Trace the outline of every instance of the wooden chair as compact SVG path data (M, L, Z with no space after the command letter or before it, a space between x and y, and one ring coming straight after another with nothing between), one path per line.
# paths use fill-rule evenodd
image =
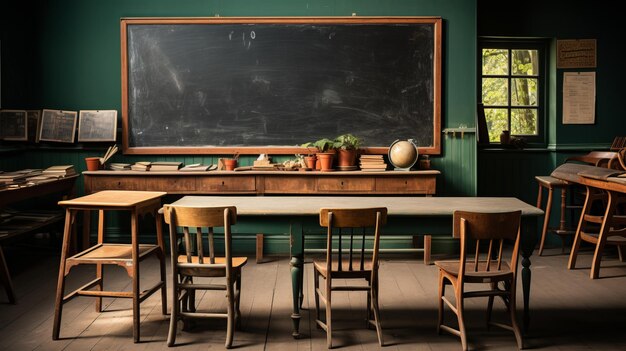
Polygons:
M241 314L239 309L241 285L241 269L247 262L247 257L232 257L231 232L230 226L236 223L237 212L235 207L217 207L195 208L164 205L165 222L169 224L172 268L172 308L169 333L167 342L168 346L173 346L176 338L177 320L187 318L227 318L226 349L232 346L235 323L239 324ZM195 290L225 290L227 299L227 313L196 313L195 296ZM224 233L224 257L215 257L214 227L223 227ZM205 284L194 282L193 277L222 277L226 280L224 284ZM185 250L184 254L179 254L177 226L183 228L183 239ZM209 258L204 257L205 252L202 231L204 227L208 228L208 246ZM197 231L195 236L196 254L192 253L192 240L189 228L193 228Z
M380 229L386 222L387 214L387 208L365 208L361 209L320 209L320 225L327 228L326 260L315 260L314 265L316 320L317 325L327 332L327 347L332 348L332 291L367 291L367 325L375 325L379 342L382 347L383 342L378 300L378 260ZM364 279L368 285L352 286L333 286L332 279ZM366 228L373 228L373 247L371 251L371 259L366 259L365 237L372 234L366 234ZM320 299L324 302L326 309L326 321L321 321L319 303ZM326 280L324 290L320 289L320 276ZM337 249L333 250L333 239L337 239ZM355 236L357 241L361 241L360 247L355 246ZM360 233L354 234L354 228L360 229ZM351 229L348 235L347 228Z
M468 350L464 319L464 298L488 297L487 316L487 324L497 326L514 331L519 349L523 348L522 335L517 323L516 310L516 284L519 246L520 242L520 225L521 211L498 213L479 213L463 211L455 211L453 219L453 233L455 238L460 238L461 243L460 261L439 261L435 262L439 269L439 304L438 331L444 330L460 337L463 350ZM507 307L511 321L511 325L491 322L491 313L495 296L501 297ZM459 328L458 330L443 324L443 307L444 301L457 316ZM505 239L515 240L510 264L503 260L503 243ZM465 285L471 283L487 283L491 285L489 289L477 291L465 291ZM451 303L445 296L445 288L446 284L451 284L454 290L456 306ZM487 247L487 254L481 257L481 251ZM474 256L469 262L467 258L469 254ZM488 241L488 245L481 245L483 241ZM500 283L504 286L501 290Z
M587 193L582 213L580 217L573 244L570 253L568 264L570 270L575 268L578 254L582 240L595 245L590 274L590 278L595 279L599 278L600 265L605 245L613 245L617 247L620 261L626 261L626 215L616 215L618 208L626 203L626 197L612 192L606 192L602 190L587 186ZM594 213L594 204L600 204L603 210L603 214Z

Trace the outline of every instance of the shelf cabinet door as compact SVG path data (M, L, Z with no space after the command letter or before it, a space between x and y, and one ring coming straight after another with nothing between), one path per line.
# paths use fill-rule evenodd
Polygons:
M270 194L312 194L316 193L315 178L306 176L272 176L268 177L264 177L263 183L264 185L264 192Z
M420 194L435 195L435 177L425 177L396 176L392 177L376 177L376 193L393 194Z
M375 182L373 177L319 177L317 181L317 190L322 193L347 193L370 192L374 191Z
M253 193L256 191L255 176L211 176L207 177L198 177L196 181L197 191L200 193Z

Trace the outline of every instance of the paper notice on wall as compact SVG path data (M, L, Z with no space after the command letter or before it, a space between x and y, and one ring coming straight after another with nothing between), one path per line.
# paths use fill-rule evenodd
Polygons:
M595 72L564 72L563 85L563 124L593 124L595 121L595 106L596 94L595 81L596 76Z

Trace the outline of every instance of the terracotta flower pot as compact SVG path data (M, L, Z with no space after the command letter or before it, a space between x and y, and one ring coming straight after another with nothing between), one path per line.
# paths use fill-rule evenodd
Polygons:
M95 171L99 170L101 165L100 162L100 158L98 157L89 157L85 158L85 159L88 172L89 171Z
M337 150L338 156L338 166L343 167L354 166L356 163L357 150L355 149L339 149Z
M319 153L318 152L317 157L320 163L320 170L323 171L328 171L332 170L332 165L334 154L332 153Z
M237 166L237 160L235 159L224 159L223 162L224 162L225 170L229 171L233 171Z
M316 167L316 165L317 157L314 155L310 156L306 156L304 157L306 164L307 167L313 169L317 168Z

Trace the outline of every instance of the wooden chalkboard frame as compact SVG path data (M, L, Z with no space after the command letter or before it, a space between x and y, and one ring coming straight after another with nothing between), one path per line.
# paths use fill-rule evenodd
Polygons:
M121 18L121 41L122 122L122 149L124 154L174 154L178 155L193 154L288 154L308 153L307 149L293 146L240 146L224 147L220 146L200 147L131 147L129 142L130 138L129 129L129 93L128 26L133 25L194 24L432 24L434 28L433 70L433 144L425 147L419 147L419 154L441 155L441 112L442 24L442 17L355 17L225 17L203 18L160 18L156 17L144 18ZM361 148L364 153L377 154L387 154L389 146L365 146Z

